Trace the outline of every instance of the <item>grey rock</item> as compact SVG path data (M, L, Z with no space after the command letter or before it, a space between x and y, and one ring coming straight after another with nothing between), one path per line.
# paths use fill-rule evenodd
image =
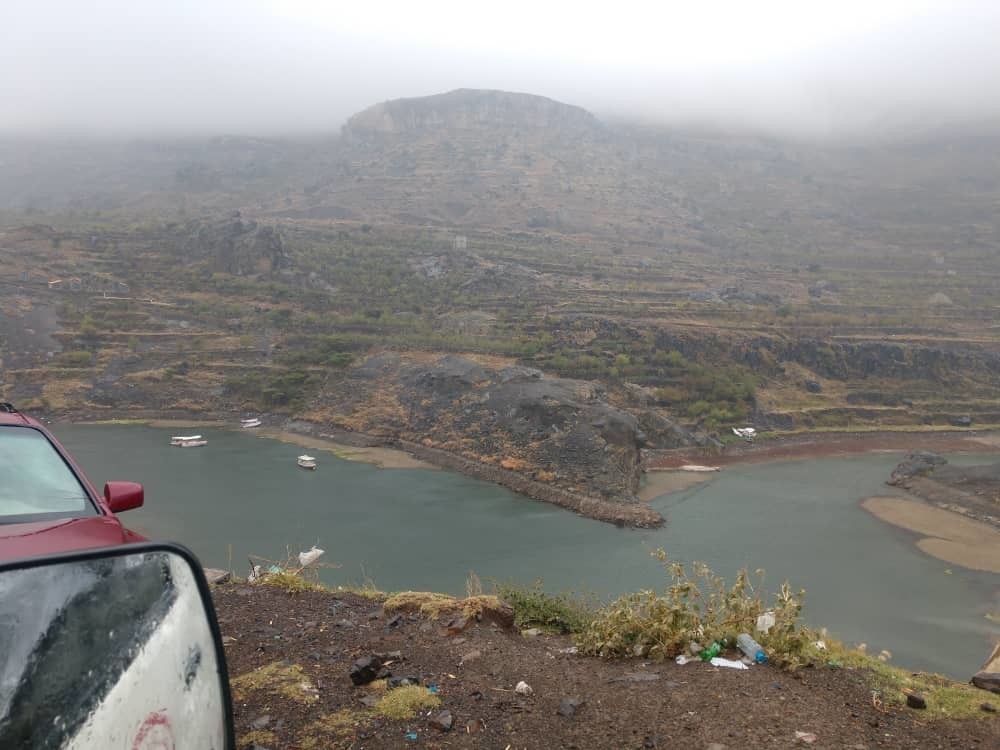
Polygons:
M478 650L474 650L462 656L460 661L460 665L463 665L479 659L482 655L481 651Z
M358 659L354 662L350 670L349 675L352 682L356 685L360 685L369 683L375 680L383 665L381 660L374 656L369 656Z
M372 707L379 703L380 697L376 695L366 695L360 698L360 702L364 705L368 707Z
M251 723L252 729L257 730L262 730L268 726L271 722L271 715L264 714L254 719Z
M472 625L472 618L464 615L453 618L446 626L445 633L448 635L456 635L462 632Z
M817 394L822 392L822 385L818 381L814 380L806 380L804 384L806 389L808 392Z
M451 730L453 726L454 720L450 711L446 709L439 712L434 715L428 720L431 727L442 732L447 732Z
M911 708L921 710L926 709L927 705L926 699L918 693L909 693L907 696L907 706Z
M525 637L536 637L542 634L543 631L538 628L530 628L521 631L521 635Z
M980 671L973 676L971 681L973 685L979 688L996 693L1000 693L1000 672L992 672Z
M980 705L980 709L985 712L990 713L995 713L999 710L997 708L993 703L985 702Z
M344 619L339 621L335 624L337 628L348 629L356 628L356 624L350 620Z
M562 716L569 718L574 716L585 704L585 701L577 697L565 697L560 701L560 705L557 713Z
M421 684L419 676L413 675L407 675L405 676L392 676L387 679L387 688L392 689L401 687Z

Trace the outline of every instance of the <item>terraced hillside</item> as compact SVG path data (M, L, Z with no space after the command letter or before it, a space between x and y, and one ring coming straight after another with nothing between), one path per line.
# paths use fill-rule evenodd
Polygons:
M340 137L307 142L255 141L132 145L87 162L85 150L17 152L10 162L31 178L31 205L0 179L0 322L3 396L28 409L73 417L218 416L250 411L422 446L549 487L607 502L633 503L643 447L719 446L733 425L754 424L763 431L974 428L1000 425L1000 231L995 218L1000 137L955 133L895 144L817 145L720 134L683 134L602 123L581 109L526 95L465 91L380 105L351 119ZM524 372L524 397L490 407L506 372ZM454 369L468 371L442 391L413 375L415 367ZM76 167L119 176L93 185L79 175L62 184L52 176Z

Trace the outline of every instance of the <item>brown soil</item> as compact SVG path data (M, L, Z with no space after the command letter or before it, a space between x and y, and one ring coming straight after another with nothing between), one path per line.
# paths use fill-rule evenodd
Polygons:
M1000 721L993 716L973 721L928 721L917 711L905 708L882 713L873 706L864 670L806 669L793 675L765 665L739 671L702 664L646 663L640 660L605 661L562 652L573 644L567 636L544 635L529 639L481 622L457 635L442 635L442 625L416 615L403 615L394 626L378 602L351 594L308 591L293 595L277 588L231 584L215 588L215 600L231 676L239 686L233 706L239 748L245 748L255 741L270 750L324 748L690 748L705 750L712 742L734 749L806 747L795 731L815 733L815 748L1000 748ZM351 663L360 656L399 650L404 658L388 667L396 675L418 675L423 684L436 686L441 707L454 716L454 728L445 734L431 727L427 709L410 719L383 719L360 702L365 695L379 695L373 685L355 687L347 676ZM238 678L268 665L277 670L251 688ZM560 701L571 696L586 702L573 717L559 716ZM521 679L534 688L526 698L513 691ZM275 675L283 671L290 676L282 690ZM288 670L297 664L304 674Z
M750 463L790 459L804 459L882 451L898 451L927 450L939 452L965 452L976 453L991 452L996 446L994 433L979 433L968 431L883 431L879 432L831 432L784 436L752 443L741 442L727 445L721 453L710 457L710 464L722 466L741 463ZM688 463L707 462L704 449L691 448L650 452L649 463L650 468L675 468Z

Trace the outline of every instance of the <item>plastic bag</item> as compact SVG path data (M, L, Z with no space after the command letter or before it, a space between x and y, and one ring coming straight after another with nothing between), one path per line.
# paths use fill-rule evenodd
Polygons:
M299 553L298 558L301 567L306 567L316 562L325 552L324 550L319 548L314 545L310 550Z

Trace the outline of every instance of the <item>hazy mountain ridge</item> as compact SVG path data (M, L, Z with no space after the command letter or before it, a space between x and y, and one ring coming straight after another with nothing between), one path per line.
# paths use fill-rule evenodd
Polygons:
M459 89L447 93L423 97L392 100L377 104L351 117L344 127L345 134L354 138L383 134L409 133L444 128L489 130L506 127L542 128L564 134L598 134L604 128L594 115L582 108L536 95L493 90Z
M1000 234L994 211L1000 192L1000 131L987 124L971 128L933 129L897 140L836 142L789 141L760 135L681 130L626 123L604 123L582 108L527 94L463 89L440 95L383 102L352 116L339 136L294 139L229 137L151 142L0 142L0 210L100 212L185 220L192 211L235 209L276 220L340 221L539 231L598 236L618 242L782 255L808 250L870 254L875 247L892 253L914 247L933 253L959 246L997 247Z

